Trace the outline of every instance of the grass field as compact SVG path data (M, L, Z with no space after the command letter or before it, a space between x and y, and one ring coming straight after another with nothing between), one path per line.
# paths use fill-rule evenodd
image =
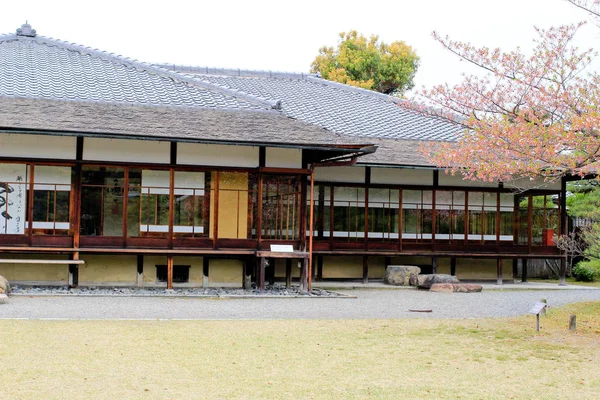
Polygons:
M569 285L576 285L583 286L596 287L600 288L600 280L597 280L593 282L584 282L575 280L575 278L569 277L570 278L566 278L566 283ZM533 278L528 280L531 282L548 283L554 283L558 284L560 282L559 279L547 279Z
M308 399L431 398L491 399L496 398L543 399L597 399L600 390L600 302L571 305L562 309L551 309L542 319L542 331L536 334L534 315L508 319L452 320L339 320L245 321L36 321L10 320L0 321L0 382L2 399L197 399L206 398L261 399L304 398ZM577 314L578 328L575 333L567 330L569 313Z

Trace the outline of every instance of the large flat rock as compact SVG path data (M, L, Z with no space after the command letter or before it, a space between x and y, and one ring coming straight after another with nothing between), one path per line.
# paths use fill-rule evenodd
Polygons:
M415 276L422 272L420 268L416 266L402 265L391 265L387 266L384 277L384 283L389 285L402 286L409 286L411 276Z
M430 289L433 284L440 283L461 283L455 276L444 274L425 274L423 275L419 275L411 276L410 283L412 286L416 286L421 289Z
M476 293L482 291L482 285L477 284L465 283L435 283L431 285L430 290L432 292L457 293Z

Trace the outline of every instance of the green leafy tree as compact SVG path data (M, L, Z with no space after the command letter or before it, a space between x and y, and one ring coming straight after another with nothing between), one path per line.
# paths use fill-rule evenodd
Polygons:
M600 224L598 223L600 220L600 188L597 180L589 180L585 181L580 181L570 184L568 188L572 195L567 198L568 213L572 217L580 218L588 221L588 224L583 226L581 229L582 236L585 241L587 246L585 254L588 258L600 260Z
M323 47L319 50L319 54L311 64L311 73L320 73L322 78L387 94L400 96L406 91L414 87L413 80L419 64L419 58L413 48L402 41L396 41L390 44L380 41L378 36L374 35L368 38L354 30L340 33L340 40L337 47Z

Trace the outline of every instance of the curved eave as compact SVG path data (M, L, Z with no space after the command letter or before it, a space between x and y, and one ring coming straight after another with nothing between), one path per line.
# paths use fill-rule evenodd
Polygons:
M138 140L151 141L163 141L183 143L191 143L214 144L236 146L247 146L262 147L283 148L302 149L325 154L317 161L331 160L339 158L348 158L354 156L361 156L375 152L377 147L375 146L359 144L355 145L345 144L328 144L298 143L247 141L236 141L194 138L182 138L170 136L148 136L93 132L44 130L19 128L9 128L0 126L0 132L10 134L22 134L56 136L83 137L114 139Z

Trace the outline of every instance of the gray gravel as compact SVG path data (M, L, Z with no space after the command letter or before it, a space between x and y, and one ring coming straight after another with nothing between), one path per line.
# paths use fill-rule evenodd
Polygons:
M253 319L357 319L380 318L470 318L515 316L526 314L535 301L545 298L551 307L582 301L600 300L600 290L491 291L471 294L451 293L436 293L412 290L353 290L344 292L356 298L291 298L217 299L161 297L113 297L75 296L11 296L6 304L0 304L0 319L181 319L204 320ZM431 309L432 313L414 313L408 309Z
M251 289L253 290L246 290L239 288L176 288L172 289L158 288L116 287L112 288L96 287L91 287L71 288L67 286L20 286L14 285L12 288L12 295L29 295L33 296L48 295L75 296L121 296L146 297L150 296L157 297L271 297L276 296L299 297L346 297L338 292L315 288L309 292L301 292L298 286L287 288L284 285L276 284L266 286L265 290Z

